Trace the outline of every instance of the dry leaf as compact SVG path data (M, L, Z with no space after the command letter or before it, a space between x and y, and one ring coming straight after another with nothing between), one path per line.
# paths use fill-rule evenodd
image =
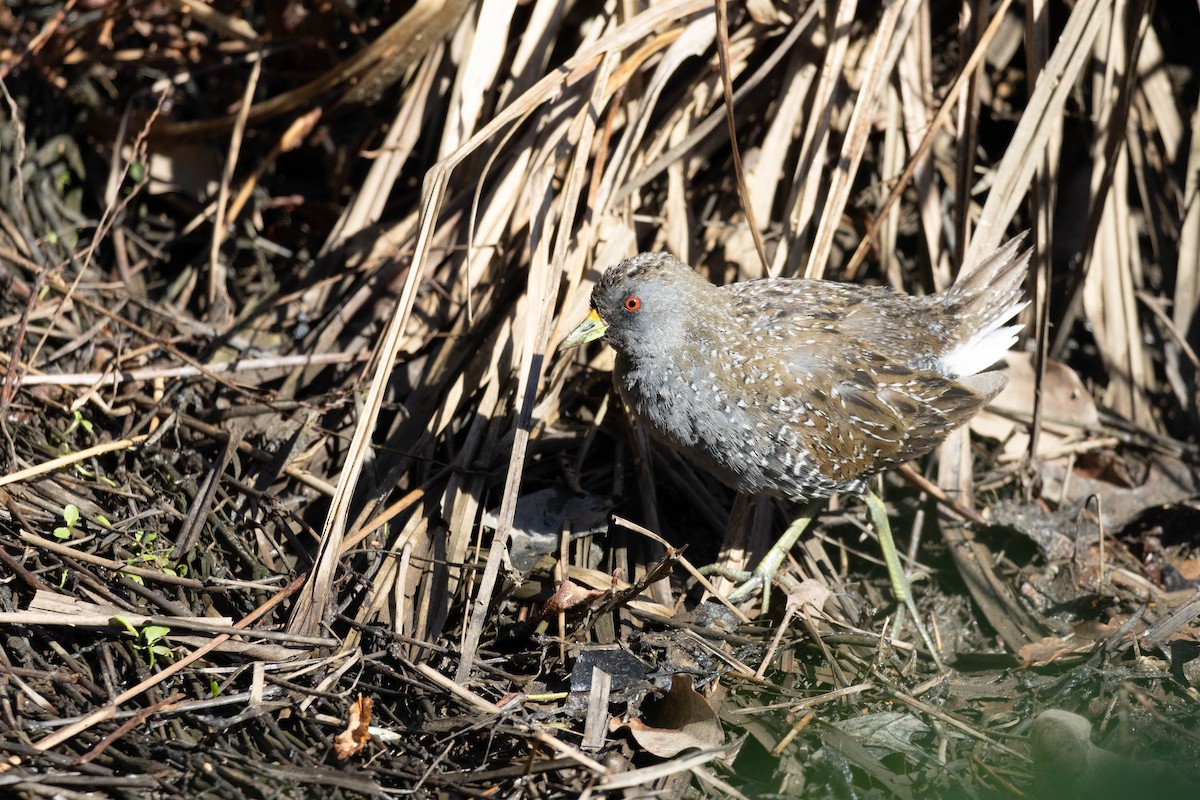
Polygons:
M594 589L587 589L568 579L562 582L551 597L544 604L541 612L542 618L548 618L593 601L605 595L606 591Z
M830 588L823 582L809 578L804 580L796 586L794 590L788 593L786 601L789 606L793 606L802 614L807 608L820 613L825 604L832 595Z
M1110 530L1122 528L1143 514L1147 508L1183 503L1200 492L1200 477L1186 462L1162 453L1153 453L1146 456L1149 466L1145 479L1136 487L1124 488L1103 480L1095 480L1072 470L1068 480L1066 468L1052 463L1043 464L1043 496L1060 498L1061 505L1068 508L1095 495L1100 499L1099 509L1105 526ZM1063 491L1063 480L1067 481L1067 492Z
M1067 637L1057 637L1051 636L1022 646L1018 652L1024 666L1044 666L1069 656L1076 656L1090 653L1094 648L1096 644L1095 640L1073 636Z
M1039 439L1039 454L1049 454L1061 447L1068 437L1077 437L1081 428L1099 428L1099 416L1094 401L1076 372L1065 364L1048 360L1042 388L1043 431ZM991 407L1028 419L1033 413L1036 377L1032 354L1013 352L1007 356L1008 365L1004 372L1009 381L1005 388L991 403ZM984 411L971 420L970 426L973 433L1005 442L1005 454L1020 455L1028 449L1028 426L996 413Z
M1170 564L1179 572L1179 577L1188 582L1192 582L1200 579L1200 559L1194 558L1184 558L1180 559L1171 559Z
M626 727L641 747L656 756L668 759L689 748L707 748L722 744L725 738L716 714L704 696L694 690L692 675L677 674L672 677L672 688L646 717L649 722L639 719L612 719L609 727L612 732Z
M358 753L371 738L368 728L370 723L373 706L373 699L360 694L357 701L351 705L348 715L346 730L336 736L334 745L335 753L340 761Z

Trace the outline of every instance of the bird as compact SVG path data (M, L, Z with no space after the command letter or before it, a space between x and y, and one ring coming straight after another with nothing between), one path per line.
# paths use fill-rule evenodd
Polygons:
M940 292L917 297L881 287L820 280L776 277L715 285L669 253L644 251L607 269L592 289L590 313L559 345L560 352L603 338L615 351L613 379L621 398L650 434L737 491L812 505L838 493L864 496L877 529L888 520L881 501L867 488L871 477L926 454L997 395L1008 381L1002 372L990 369L1015 345L1021 325L1010 323L1027 304L1023 289L1031 251L1021 249L1022 234L962 271L956 282ZM798 520L730 599L741 600L760 587L764 590L803 528ZM897 597L907 604L936 660L936 653L919 622L895 549L889 531L878 530ZM816 509L801 516L805 527Z

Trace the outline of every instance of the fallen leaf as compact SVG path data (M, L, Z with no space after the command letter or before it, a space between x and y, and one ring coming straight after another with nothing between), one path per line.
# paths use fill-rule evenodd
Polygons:
M373 706L373 699L360 694L357 701L351 705L348 714L346 730L336 736L334 745L335 753L340 761L358 753L371 738L368 728L370 723Z
M541 556L558 552L563 530L571 531L573 541L585 536L603 533L607 528L611 503L607 498L589 494L578 496L559 489L545 489L519 497L510 534L509 552L513 565L523 573L529 573ZM486 512L483 521L484 526L494 529L499 523L499 508Z
M1057 451L1070 437L1078 438L1081 428L1099 428L1099 413L1091 396L1075 371L1060 362L1048 361L1042 387L1043 426L1038 445L1039 456ZM1007 356L1008 365L1003 371L1010 381L989 406L1024 419L1032 416L1036 376L1033 363L1033 354L1013 352ZM1029 442L1028 425L985 410L971 420L970 426L973 433L1004 442L1005 453L1010 456L1019 455L1027 451Z
M663 758L672 757L686 749L714 747L724 743L725 737L715 712L704 696L694 690L692 675L674 674L670 691L651 709L646 710L646 718L614 718L610 723L610 732L626 728L641 747L651 754Z
M1097 644L1095 640L1076 637L1055 637L1051 636L1022 646L1018 652L1024 666L1029 667L1037 667L1044 666L1070 656L1077 656L1091 653Z
M799 612L803 613L806 608L819 613L833 593L825 583L808 577L796 586L794 590L788 593L786 600L787 604L793 607Z
M544 604L541 612L542 618L548 618L593 601L605 595L605 591L594 589L587 589L568 579L562 582L551 597Z
M1042 476L1043 482L1042 494L1046 497L1058 497L1063 507L1070 507L1095 495L1100 499L1100 512L1105 526L1110 530L1123 528L1150 508L1183 503L1200 492L1200 481L1195 470L1183 461L1163 453L1149 453L1145 459L1148 467L1145 479L1136 487L1124 488L1103 480L1096 480L1072 471L1069 477L1065 468L1053 463L1043 464ZM1063 486L1063 481L1067 482L1066 493Z

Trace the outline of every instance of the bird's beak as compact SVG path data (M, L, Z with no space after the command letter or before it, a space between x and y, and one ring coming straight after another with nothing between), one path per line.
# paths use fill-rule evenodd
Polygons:
M608 326L601 318L595 309L591 309L587 316L559 345L558 350L561 352L603 337Z

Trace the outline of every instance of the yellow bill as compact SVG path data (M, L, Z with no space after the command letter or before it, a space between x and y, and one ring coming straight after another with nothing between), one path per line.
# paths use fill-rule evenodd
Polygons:
M604 336L608 326L601 318L595 309L591 309L587 316L559 345L558 350L563 351L595 340Z

